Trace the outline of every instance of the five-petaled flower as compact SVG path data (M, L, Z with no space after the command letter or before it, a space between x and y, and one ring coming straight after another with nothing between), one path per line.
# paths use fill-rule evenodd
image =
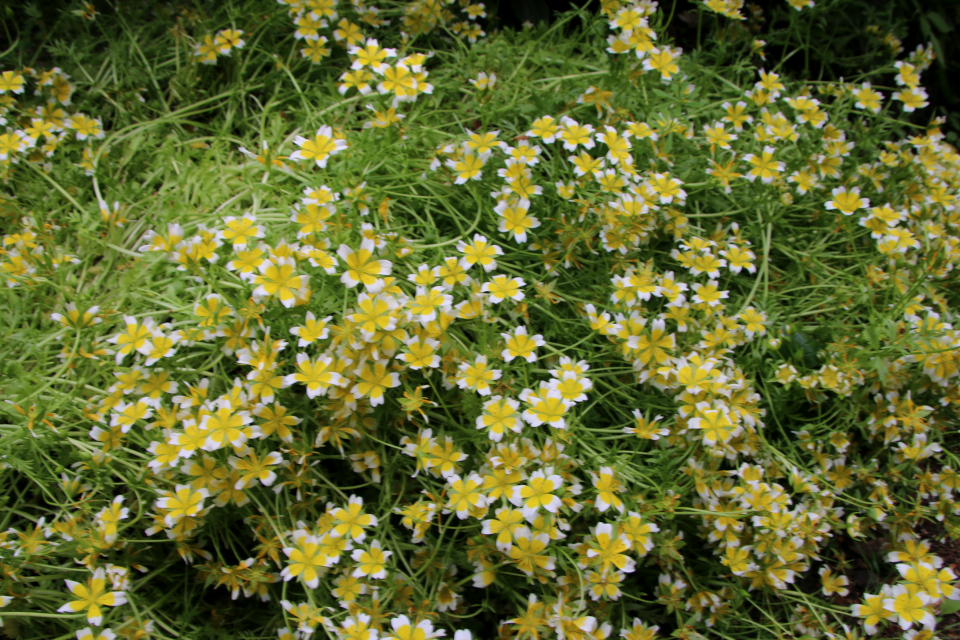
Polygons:
M348 498L348 506L344 508L336 508L331 513L334 520L332 535L339 537L346 537L355 542L362 543L366 536L364 528L377 526L379 520L372 514L363 513L363 501L361 497L353 495Z
M294 144L301 148L290 155L289 159L298 161L303 160L314 160L319 168L325 168L329 157L346 149L348 145L346 139L338 137L330 126L322 125L317 131L316 135L311 139L300 136L294 137Z
M556 515L562 505L562 501L555 493L563 487L563 480L560 475L553 473L553 469L549 467L545 470L540 468L532 474L526 484L514 487L512 493L509 497L510 502L516 506L521 508L525 518L530 522L541 508Z
M825 204L826 209L831 210L835 209L846 215L851 215L859 209L870 207L870 200L860 197L860 191L859 187L849 188L842 186L832 189L833 200L829 201Z
M156 508L168 511L164 517L164 522L169 528L185 517L197 516L203 509L203 500L210 496L209 491L205 488L194 489L188 485L176 485L174 492L167 492L156 501Z
M392 555L391 551L383 550L381 543L377 540L373 540L367 550L361 548L353 550L351 557L357 564L352 575L357 578L368 577L372 579L383 579L387 577L386 560Z
M531 336L525 326L521 325L516 328L512 333L502 333L500 334L506 342L505 349L500 354L507 363L516 358L524 358L528 363L532 363L537 360L536 347L545 345L546 343L542 335L536 334Z
M86 611L88 624L99 626L103 620L102 606L115 607L127 603L126 595L120 591L108 591L108 582L104 568L98 568L85 584L69 580L64 580L70 592L78 599L66 603L59 608L57 612L79 612Z

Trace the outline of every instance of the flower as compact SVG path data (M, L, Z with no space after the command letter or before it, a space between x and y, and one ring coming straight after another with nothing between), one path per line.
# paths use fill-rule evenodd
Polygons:
M559 138L563 143L564 148L569 151L576 151L578 146L582 146L586 149L592 149L595 144L593 137L594 128L588 124L582 125L568 116L563 116L560 120L562 127L559 131Z
M903 60L899 60L893 64L898 71L894 79L898 85L913 88L918 86L920 82L920 76L919 71L915 65Z
M259 480L263 486L271 486L278 476L269 467L283 463L283 459L278 452L270 452L261 457L251 451L242 458L231 456L227 459L230 466L240 472L241 476L235 483L234 489L241 490L253 485L255 481Z
M358 563L352 574L353 577L360 578L366 576L372 579L383 579L387 577L387 572L385 566L386 559L392 555L392 552L383 550L381 543L377 540L373 540L368 549L356 549L352 551L351 558Z
M332 50L326 46L328 39L324 36L319 36L315 39L307 39L304 47L300 49L301 56L310 59L312 63L319 64L323 58L330 56Z
M485 159L491 155L494 149L505 149L507 145L503 142L498 140L499 131L495 130L486 132L476 133L468 130L468 139L463 143L463 147L473 153L477 154Z
M542 508L551 513L556 514L563 503L559 497L553 494L563 486L563 479L558 475L553 473L553 468L549 467L545 469L539 469L532 474L525 485L514 487L509 499L511 503L518 507L522 507L524 517L528 520L532 520L536 515L537 511Z
M378 360L372 363L365 363L353 373L358 376L359 380L352 389L353 394L369 397L371 406L377 406L384 403L385 399L384 394L387 389L398 387L401 383L397 372L389 372L387 368L388 360Z
M838 210L844 215L851 215L859 209L870 207L870 200L860 197L860 189L857 187L848 188L843 186L832 189L833 200L829 201L825 204L825 208L829 210Z
M532 575L537 568L550 572L555 568L555 558L542 553L550 543L550 536L545 533L539 533L534 536L527 526L518 527L514 532L514 544L508 549L508 556L515 561L519 569L528 575Z
M555 119L551 116L547 115L535 120L530 131L527 132L527 135L540 138L546 143L551 143L556 139L559 129Z
M392 262L385 260L376 260L373 253L375 246L372 239L364 238L361 242L359 249L355 250L345 244L341 244L337 253L345 263L346 267L340 279L348 288L352 288L362 283L369 293L374 294L380 291L385 284L379 276L387 276L391 274L392 268Z
M324 340L328 337L330 330L327 325L331 322L333 316L328 316L318 321L313 313L308 311L306 314L304 324L290 329L290 333L299 338L297 346L302 347L308 346L318 340Z
M416 319L425 327L438 317L438 310L442 313L449 313L452 307L452 296L446 293L443 287L434 287L430 289L423 287L417 287L415 297L409 305L410 318Z
M495 256L503 255L503 250L499 246L490 243L485 236L479 234L475 234L471 242L458 241L456 249L465 255L461 259L461 266L465 270L478 263L487 273L496 268L497 264Z
M482 521L482 533L485 535L496 535L496 546L503 552L508 552L514 539L514 535L519 528L523 527L524 518L522 512L508 507L502 507L495 512L495 518Z
M340 94L345 94L350 88L356 88L361 95L367 95L373 91L370 83L375 77L368 71L362 68L361 70L349 70L343 73L339 78L341 82L338 86L338 90Z
M540 222L536 217L528 215L530 201L525 198L508 198L498 203L494 210L501 218L499 222L499 231L513 234L514 240L521 243L527 241L527 230L540 227Z
M229 56L233 49L241 49L246 43L242 39L243 31L234 29L225 29L218 32L214 42L218 52L223 55Z
M216 63L218 50L218 45L213 36L207 33L201 42L196 44L194 50L194 56L203 64L211 65Z
M445 165L457 174L455 184L463 184L470 180L479 180L482 176L482 169L487 159L482 154L464 153L453 159L447 160Z
M337 631L337 637L352 640L377 640L378 636L378 631L370 626L371 619L370 616L360 612L356 617L349 616L342 621Z
M681 54L681 50L668 47L658 48L654 47L643 61L643 69L649 71L656 71L660 73L662 82L669 82L675 74L679 73L679 67L677 63Z
M522 325L516 328L512 333L500 333L501 337L506 341L506 348L501 352L501 356L507 363L518 357L525 359L528 363L534 363L537 359L535 348L546 344L542 336L538 334L530 336L526 327Z
M883 607L893 613L903 631L909 629L914 623L918 623L930 629L935 623L935 619L932 613L927 607L930 602L930 597L914 585L896 584L890 591L890 597L883 600Z
M396 303L392 297L381 293L371 296L362 292L358 297L357 305L358 309L355 313L345 316L349 321L355 324L360 331L369 339L378 331L391 332L396 326L396 319L393 314Z
M465 519L472 509L481 509L486 506L486 498L482 492L484 481L478 474L474 473L462 480L458 475L452 474L446 477L448 485L448 498L447 509L454 511L459 519Z
M620 636L625 640L654 640L659 637L657 633L660 627L656 625L648 625L638 618L633 618L630 629L623 629Z
M300 530L294 533L294 545L290 547L284 547L283 552L289 559L287 566L282 570L280 575L287 581L299 576L309 588L317 588L319 581L320 569L333 565L332 558L325 553L317 537Z
M367 67L381 74L388 65L384 61L388 58L396 57L396 50L388 48L381 48L377 40L369 37L362 46L352 46L348 48L349 55L354 59L352 63L351 68L355 70L360 70Z
M740 432L741 428L732 421L729 412L722 406L717 409L702 408L698 410L698 416L689 420L688 425L690 429L702 430L704 443L711 446L715 445L719 442L724 443L728 442Z
M100 310L100 306L91 306L81 313L74 302L70 302L65 306L66 315L56 312L50 314L50 319L55 322L59 322L62 326L76 329L80 329L102 323L102 318L98 316Z
M669 360L670 354L676 346L675 336L666 331L665 322L662 318L652 322L649 330L644 330L640 335L630 335L627 340L627 346L631 350L631 354L635 359L635 366L648 367L652 365L663 365Z
M364 39L362 32L361 27L345 18L343 18L337 23L337 27L333 33L335 41L339 42L344 41L349 46L357 46L362 43Z
M852 614L863 619L862 623L867 633L872 635L878 632L878 625L887 620L895 617L894 613L886 608L884 601L886 595L890 595L889 590L889 585L884 585L884 590L880 595L864 594L862 604L856 604L851 607Z
M522 430L522 423L518 414L519 402L514 399L495 395L483 404L483 413L476 420L476 429L488 429L488 435L491 440L498 442L502 440L504 434L509 430L519 434Z
M565 414L575 403L571 400L564 398L562 393L557 389L544 386L538 393L528 389L524 389L519 396L520 400L530 403L531 407L524 411L522 415L523 419L531 425L535 427L547 424L553 428L562 429L566 428Z
M488 73L480 71L475 79L469 79L469 81L477 90L489 90L496 84L497 78L496 74L492 73Z
M680 203L685 202L687 196L686 192L682 189L682 182L672 177L668 174L655 173L649 180L650 187L659 197L660 204L671 204L675 198Z
M526 284L523 279L518 277L514 278L503 275L494 275L490 282L484 283L481 288L481 291L489 294L489 300L494 303L499 303L508 298L518 302L525 297L521 289Z
M881 102L883 95L874 89L869 82L863 82L861 86L852 90L853 95L856 101L854 106L859 109L863 109L878 113L881 109Z
M320 614L320 609L308 603L303 603L295 605L286 600L282 600L280 604L292 617L298 621L298 626L297 628L301 635L309 636L314 633L318 625L325 626L328 620ZM287 637L281 636L281 640L287 640Z
M198 515L203 509L203 500L209 496L209 491L203 488L194 489L188 485L176 485L175 492L165 492L164 496L156 500L156 508L168 511L164 518L164 522L168 527L172 527L183 518Z
M9 71L3 71L0 75L0 94L10 92L18 94L22 94L24 90L24 77L20 72L8 70Z
M724 149L730 149L730 142L737 140L737 136L725 130L723 123L719 121L711 125L704 126L704 134L711 145L711 149L715 146Z
M380 94L395 93L394 107L401 101L408 101L416 99L419 88L417 77L406 64L399 62L394 65L385 65L380 71L384 76L384 80L377 84L377 89Z
M407 366L411 369L418 370L425 368L435 368L439 366L441 362L441 358L437 351L440 344L437 340L427 337L419 337L413 336L403 343L409 350L399 355L401 359L406 362Z
M363 501L360 496L350 495L347 508L337 508L330 513L334 520L332 535L339 537L349 537L353 542L362 543L366 536L363 528L377 526L378 520L374 515L362 513Z
M718 289L718 282L715 280L710 280L707 284L695 283L691 286L694 293L692 300L695 304L704 305L711 307L722 307L721 299L729 298L729 292Z
M124 331L107 339L108 342L118 345L120 347L117 351L116 356L116 361L118 365L123 359L125 355L135 350L139 350L145 346L152 337L155 324L151 318L145 318L141 324L133 316L123 316L125 326Z
M819 573L821 578L822 592L825 596L829 596L835 594L842 596L848 595L850 590L845 587L850 583L846 576L834 574L831 568L825 566L820 568Z
M28 147L28 140L22 131L13 131L0 134L0 161L6 161L10 159L16 160L16 154L26 150Z
M477 391L481 396L489 395L491 390L490 383L500 379L502 371L500 370L489 368L487 357L483 355L478 355L472 363L468 361L461 362L458 368L457 381L457 385L462 389L469 389Z
M601 467L597 474L592 474L594 487L597 491L597 497L595 501L595 505L598 511L604 512L613 507L621 513L625 512L622 500L616 495L621 491L622 486L611 467Z
M199 426L208 436L202 447L205 451L213 451L224 447L228 444L235 447L241 447L252 435L252 431L248 426L253 420L248 411L244 410L237 411L228 399L222 397L218 402L215 410L206 412L200 420Z
M759 177L764 184L770 184L784 169L786 165L782 162L773 160L773 156L776 150L773 146L765 146L762 153L759 157L753 154L747 154L742 157L753 166L746 176L751 182L755 180Z
M301 148L290 155L289 159L298 161L303 160L314 160L319 168L325 168L329 157L346 149L349 145L345 139L337 137L330 126L324 125L318 129L313 139L309 139L302 136L296 136L293 143Z
M422 620L414 625L406 615L401 615L391 620L392 634L388 636L384 636L382 640L428 640L444 635L442 630L434 630L432 624L429 619Z
M606 573L614 565L619 571L627 573L634 572L636 565L635 561L624 553L630 549L631 545L629 540L622 532L618 532L611 523L598 523L595 528L594 539L589 542L589 547L586 553L588 558L595 558L594 563L598 564L602 575Z
M895 92L892 97L895 100L902 102L904 111L908 113L929 106L929 102L927 101L928 95L924 88L920 87L914 88L907 88L901 91Z
M932 553L930 543L924 540L915 541L908 539L902 542L902 548L888 553L885 559L889 562L896 563L909 563L914 562L928 565L934 568L940 568L942 564L942 559ZM924 407L929 410L931 407Z
M234 248L245 248L251 240L264 237L266 230L264 226L256 224L256 217L251 213L246 213L243 217L239 218L230 216L223 219L224 224L227 228L226 230L219 232L219 238L226 241L231 242Z
M253 277L253 284L257 285L252 294L253 298L258 301L264 298L277 296L284 307L291 308L298 298L303 298L308 290L308 280L306 276L294 274L296 263L293 257L276 258L262 262L259 267L260 274Z
M105 136L100 119L96 118L90 118L82 114L75 114L66 121L67 128L72 129L78 140L85 140L89 137L100 139L104 138Z
M116 496L108 507L103 508L96 516L99 530L103 533L104 539L110 542L114 542L117 537L119 521L125 519L129 516L129 509L122 506L124 500L124 496Z
M107 591L107 585L106 574L104 568L98 568L87 581L86 585L70 580L64 580L70 592L78 598L63 605L56 611L69 613L86 611L88 624L99 626L102 622L103 615L100 606L107 606L114 607L127 603L126 595L120 591Z

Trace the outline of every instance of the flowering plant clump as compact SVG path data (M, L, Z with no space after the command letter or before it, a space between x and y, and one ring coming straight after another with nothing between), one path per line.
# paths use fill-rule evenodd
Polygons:
M598 15L570 12L559 25L484 33L485 5L423 0L406 4L283 0L244 16L166 9L155 25L133 34L122 11L115 16L118 38L145 42L139 75L106 57L101 75L20 67L2 72L2 254L9 342L0 368L5 422L0 431L0 471L8 486L0 553L4 588L0 620L13 637L391 639L468 638L857 637L885 632L930 639L959 591L945 552L960 536L956 434L960 391L958 155L934 120L917 125L930 49L922 49L850 83L798 83L773 71L747 40L736 62L711 68L668 41L669 15L654 2L604 0ZM730 19L742 18L740 2L708 2L706 7ZM112 76L120 93L148 78L125 103L100 88ZM810 3L789 1L799 26Z

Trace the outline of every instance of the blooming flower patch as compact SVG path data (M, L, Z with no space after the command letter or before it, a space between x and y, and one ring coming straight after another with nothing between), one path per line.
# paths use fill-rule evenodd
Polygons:
M713 70L668 41L668 16L654 1L604 2L596 17L567 15L570 39L547 27L488 33L485 5L421 0L403 5L284 0L255 18L170 8L146 42L169 62L138 61L151 84L140 88L115 63L116 97L83 73L21 66L0 72L1 268L11 347L3 347L0 473L7 483L0 620L13 637L142 638L456 638L858 637L883 633L930 638L960 590L941 552L960 537L956 427L960 402L960 335L957 331L960 157L934 121L917 124L931 52L923 48L876 71L870 82L802 84L771 71L750 41L740 63ZM704 6L732 21L742 18L742 3L709 1ZM798 25L815 3L789 1ZM112 20L88 10L77 20Z

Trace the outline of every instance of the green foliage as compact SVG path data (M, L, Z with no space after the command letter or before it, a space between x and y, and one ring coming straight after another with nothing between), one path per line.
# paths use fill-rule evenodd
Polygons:
M703 49L683 53L667 42L672 15L645 3L570 12L554 23L483 33L482 7L460 3L380 3L377 10L343 4L325 18L266 0L251 3L25 5L1 70L4 116L0 333L0 476L5 484L0 529L3 631L15 638L373 638L409 638L417 625L425 636L768 638L929 626L950 613L956 577L944 564L957 534L958 283L960 157L934 122L917 124L929 56L837 58L865 69L847 82L787 80L788 51L766 69L751 35L729 26ZM825 2L792 14L784 39L802 38L804 52L840 4Z

